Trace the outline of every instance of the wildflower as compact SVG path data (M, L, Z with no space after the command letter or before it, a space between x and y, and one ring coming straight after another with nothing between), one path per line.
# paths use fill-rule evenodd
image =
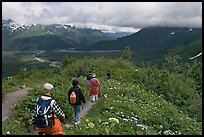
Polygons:
M89 120L87 119L84 121L89 122Z
M161 126L160 124L160 128L163 128L162 124Z
M140 124L137 124L138 127L141 127L142 130L147 129L148 126Z
M168 130L164 131L164 134L167 135L174 135L174 131L173 133L171 130Z
M123 117L123 121L128 121L128 119L124 118Z
M11 134L10 133L10 131L7 131L7 135Z
M102 125L108 125L108 122L103 122Z
M116 118L111 118L107 119L111 122L114 122L119 123L119 120Z
M88 127L93 128L94 126L94 125L91 121L89 124L88 122Z
M68 124L65 124L66 129L67 128L68 128L72 127Z
M114 107L110 107L110 110L114 109L112 108Z
M105 99L107 96L107 94L104 94Z

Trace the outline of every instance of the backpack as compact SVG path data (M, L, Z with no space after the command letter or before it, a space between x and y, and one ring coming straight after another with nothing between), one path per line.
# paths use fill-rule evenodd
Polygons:
M48 127L54 119L54 114L51 116L50 117L51 112L51 108L50 104L52 100L53 99L43 100L40 96L37 103L36 112L35 123L37 127L42 128Z
M76 94L74 90L73 90L70 95L70 104L74 105L76 102Z

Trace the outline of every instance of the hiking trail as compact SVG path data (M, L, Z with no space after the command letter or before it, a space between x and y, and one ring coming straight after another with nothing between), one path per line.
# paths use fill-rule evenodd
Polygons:
M8 117L9 119L12 115L12 109L11 111L12 106L18 102L20 100L26 96L27 96L27 91L31 89L30 87L24 87L23 89L19 89L13 92L7 93L6 94L2 99L2 124Z

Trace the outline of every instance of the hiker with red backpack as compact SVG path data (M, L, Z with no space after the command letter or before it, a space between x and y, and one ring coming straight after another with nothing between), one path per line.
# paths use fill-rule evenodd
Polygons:
M86 102L83 94L81 89L80 89L78 85L79 85L79 84L78 80L73 80L72 83L73 87L70 88L68 92L68 100L70 105L72 105L74 112L74 117L73 121L75 125L79 124L80 122L81 105L83 103L81 103L82 101L85 105Z
M62 125L60 121L57 116L61 116L64 120L65 119L65 115L64 113L58 105L56 101L55 100L51 98L51 90L53 87L53 85L49 83L45 83L47 84L44 84L44 95L38 97L36 101L37 103L34 109L32 116L32 122L33 130L38 132L39 135L63 135L63 130Z
M89 94L90 97L91 95L91 101L92 103L98 100L99 90L100 83L98 79L97 79L95 74L93 72L92 77L89 82L89 86L91 87Z

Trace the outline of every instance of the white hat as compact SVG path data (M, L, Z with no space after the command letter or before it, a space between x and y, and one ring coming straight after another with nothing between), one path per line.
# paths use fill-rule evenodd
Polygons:
M53 88L53 85L49 83L45 83L47 84L44 84L44 89L48 89L49 90Z

